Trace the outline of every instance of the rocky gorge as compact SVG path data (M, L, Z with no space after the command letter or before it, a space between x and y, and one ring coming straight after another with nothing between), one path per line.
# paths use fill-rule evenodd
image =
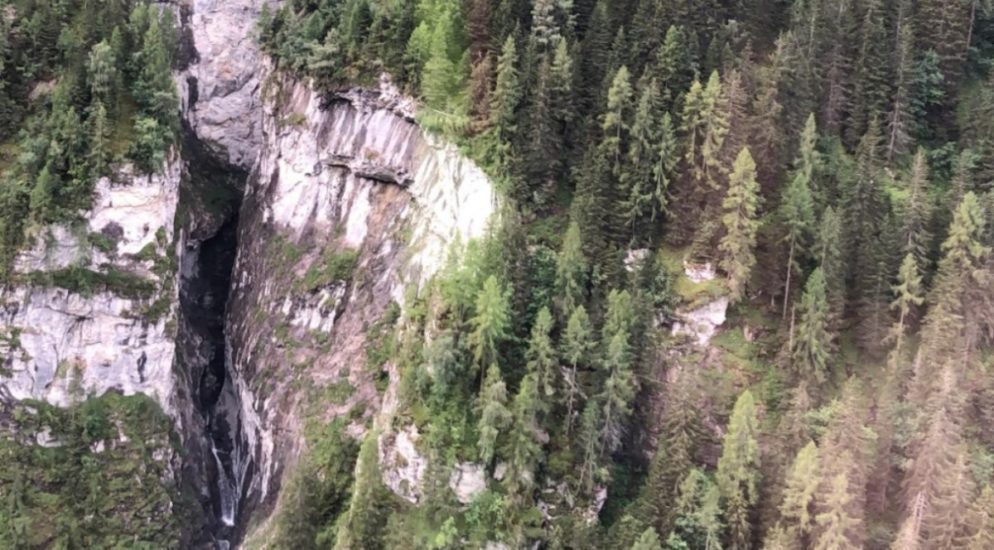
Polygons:
M17 285L4 292L3 328L7 350L0 392L7 401L40 400L57 406L108 392L151 397L171 419L177 443L154 456L168 466L161 481L200 502L190 506L196 521L183 527L189 547L232 548L245 536L249 517L261 524L275 506L287 467L295 462L303 443L300 412L310 388L345 381L354 389L347 406L321 413L329 417L356 409L366 418L383 411L372 374L365 366L367 330L440 269L453 243L482 237L497 206L494 192L486 175L453 147L422 131L414 120L416 105L384 79L379 87L320 94L307 83L274 72L254 42L253 29L263 2L194 0L161 6L175 11L182 29L184 60L176 75L184 117L184 145L171 153L165 170L152 177L136 176L127 165L99 183L86 227L49 226L16 261Z

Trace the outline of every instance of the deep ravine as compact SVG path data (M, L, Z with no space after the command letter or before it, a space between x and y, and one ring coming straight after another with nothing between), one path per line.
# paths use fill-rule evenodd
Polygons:
M245 444L238 435L241 406L230 370L230 356L226 334L227 305L231 287L232 270L238 250L238 214L246 173L218 158L187 127L184 138L184 152L187 159L187 177L184 183L180 212L185 222L185 238L182 246L179 294L179 330L177 336L177 368L187 382L192 410L187 416L186 438L187 455L186 482L198 495L203 511L203 529L192 539L197 548L230 548L240 536L238 518L244 490L252 472L250 455L244 452Z

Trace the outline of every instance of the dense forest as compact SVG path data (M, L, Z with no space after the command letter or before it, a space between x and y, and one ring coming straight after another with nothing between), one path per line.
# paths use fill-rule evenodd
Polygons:
M418 123L453 142L485 169L499 187L502 209L488 239L456 247L443 274L371 330L379 339L368 351L371 366L397 365L401 423L417 425L429 464L424 498L415 506L393 495L380 480L376 429L357 442L341 417L326 425L308 423L307 452L291 472L275 521L275 548L545 548L794 550L994 548L994 298L994 7L982 0L289 0L264 6L257 37L279 70L328 91L377 82L383 72L420 102ZM95 180L125 161L146 173L160 169L181 128L172 74L180 42L171 11L130 0L0 0L0 280L32 231L47 223L71 220L87 207ZM671 330L678 314L725 298L730 303L727 322L706 346ZM458 463L483 464L491 483L466 506L457 503L448 487L449 470ZM107 416L92 405L81 418L58 418L82 452L91 443L87 418L103 427ZM92 463L60 466L60 479L102 480ZM690 281L684 268L717 271L714 280ZM0 538L24 525L10 520Z
M172 71L178 44L172 13L159 10L144 2L125 0L99 2L72 0L0 0L0 279L6 280L15 254L24 241L24 235L50 222L78 220L80 211L89 207L95 179L112 175L111 166L129 160L145 173L160 169L179 131L179 105Z
M471 547L499 539L514 548L845 548L994 548L994 440L989 429L994 391L989 349L994 319L994 193L994 21L988 4L943 0L798 0L794 3L636 0L292 1L264 13L259 35L280 68L331 90L389 73L423 101L420 123L456 141L498 180L505 199L502 220L486 243L469 248L430 292L408 305L393 351L403 368L403 398L412 420L428 434L432 462L480 461L501 480L464 510L453 506L439 480L417 512L406 511L377 490L375 458L364 444L349 505L333 487L301 499L296 522L285 518L286 547ZM672 309L726 295L732 304L729 323L704 352L668 331ZM683 263L715 265L722 278L703 287L681 280ZM310 480L333 475L316 455Z

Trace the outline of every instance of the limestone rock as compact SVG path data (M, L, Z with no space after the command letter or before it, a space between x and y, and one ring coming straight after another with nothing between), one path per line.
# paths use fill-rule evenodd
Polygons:
M474 463L459 463L454 468L449 481L449 486L461 504L467 504L473 501L477 495L486 490L487 485L485 469L483 465Z

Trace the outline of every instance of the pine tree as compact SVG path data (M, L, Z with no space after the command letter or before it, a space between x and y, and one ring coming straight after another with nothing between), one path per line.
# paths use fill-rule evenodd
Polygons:
M510 326L510 310L508 301L509 296L506 290L502 288L495 277L491 275L484 283L476 300L476 314L471 321L474 330L469 336L469 341L477 366L482 369L486 365L494 365L499 359L498 345L507 337Z
M632 360L628 334L623 331L614 334L609 341L603 363L603 368L606 372L606 379L601 397L602 405L601 421L602 419L601 440L605 452L612 453L620 447L628 417L631 413L631 407L635 394L635 382L632 370Z
M808 119L801 140L800 158L795 162L795 174L786 188L780 207L780 214L786 229L785 239L789 248L782 314L783 319L787 316L788 304L790 300L791 284L793 273L800 270L799 260L807 251L810 235L814 227L814 203L810 187L817 157L815 148L816 132L814 117L812 114Z
M908 324L915 308L922 305L924 301L922 282L914 255L909 253L903 259L897 278L897 284L891 287L895 297L891 304L891 309L897 312L898 317L887 338L894 343L889 362L892 370L896 368L903 351L903 340L909 329Z
M555 12L557 0L535 0L532 7L531 22L532 20L531 39L535 45L540 55L549 52L556 44L562 38Z
M502 379L500 371L496 364L492 364L487 371L479 401L480 415L478 426L479 435L478 444L481 462L488 465L492 462L496 454L498 437L505 431L511 421L511 414L507 408L507 396L506 387Z
M684 371L679 373L668 389L666 406L662 418L662 426L656 451L651 462L648 477L642 498L647 509L646 516L654 522L659 532L670 532L675 518L673 503L679 494L679 487L693 466L696 447L702 431L695 413L696 403L692 377L692 373Z
M550 146L553 156L544 160L552 165L554 177L558 180L569 178L568 161L568 154L574 132L573 127L577 114L574 110L574 92L573 88L574 70L574 62L566 40L560 40L557 45L549 73L549 103L554 130L553 135L554 142Z
M971 192L965 195L956 211L948 232L948 237L941 247L944 254L938 268L935 285L929 296L930 310L924 321L914 386L912 392L919 399L924 399L932 389L938 377L935 370L948 358L966 359L975 343L965 337L964 327L968 326L972 306L983 305L982 301L971 302L967 297L973 289L986 288L986 276L982 268L990 254L990 248L984 245L981 237L985 221L983 211L975 194Z
M886 318L888 282L893 269L889 262L886 229L888 213L887 203L881 188L879 165L880 159L880 136L877 121L873 119L857 150L857 171L855 181L846 196L844 221L847 229L846 247L854 259L851 272L857 317L861 320L860 341L866 349L877 349L885 336L886 327L890 325Z
M569 434L572 424L575 405L584 396L577 377L578 367L591 365L593 349L593 337L590 319L584 307L580 305L575 309L570 317L561 342L561 356L571 369L564 371L564 399L567 410L566 419L566 433Z
M512 406L512 426L510 436L510 450L508 460L508 470L505 480L510 494L520 501L527 501L530 492L535 486L536 468L542 456L542 441L545 437L539 423L539 413L542 407L541 398L538 392L538 382L535 373L529 373L523 378Z
M516 43L513 35L509 35L505 42L498 59L496 85L491 98L491 109L489 121L493 160L503 177L511 177L515 160L513 146L518 126L516 114L522 94L518 69L518 56Z
M818 449L814 442L809 442L797 455L787 475L786 484L783 495L783 501L780 508L783 524L793 533L797 540L807 540L813 530L815 519L812 512L819 479L820 479Z
M650 220L654 222L668 212L669 194L670 185L676 175L676 169L679 159L677 142L672 121L669 113L664 113L660 124L658 144L655 149L655 155L651 175L651 181L653 185L651 189Z
M107 111L100 100L95 100L88 122L90 129L90 156L89 161L91 173L97 176L106 175L111 158L110 145L110 131Z
M914 158L908 185L908 198L902 211L901 244L903 253L913 255L917 265L923 268L929 265L929 253L932 247L932 239L929 229L931 218L931 207L927 194L929 185L928 178L928 167L924 149L919 148Z
M780 99L780 92L782 76L782 58L784 53L778 40L778 49L772 53L768 63L757 68L755 77L756 96L752 108L753 116L749 124L751 136L752 149L756 154L760 166L759 175L763 184L764 196L771 196L770 192L779 181L782 151L784 147L783 122L783 106Z
M890 93L891 76L888 70L892 65L888 57L888 32L886 28L886 10L882 0L868 0L863 10L854 75L853 97L849 131L850 142L855 142L857 138L866 132L871 120L885 111Z
M987 485L971 505L966 515L964 532L956 542L956 546L965 550L983 550L994 547L994 487Z
M652 71L663 87L661 93L663 110L680 113L683 109L683 96L691 87L698 72L697 63L689 44L686 30L682 26L672 25L667 28L663 44L658 51ZM658 32L657 28L652 32Z
M556 371L557 363L556 351L553 345L551 334L553 327L553 318L548 308L543 307L538 313L531 332L531 337L526 355L528 372L535 375L539 395L544 404L543 408L548 410L549 404L544 400L555 396L558 375Z
M722 270L727 274L731 301L736 302L743 298L747 282L755 262L754 250L759 223L756 218L758 205L758 184L756 180L755 164L747 148L743 148L735 162L729 182L729 188L722 205L724 213L722 219L725 233L719 245L722 257L719 263Z
M588 493L592 491L594 484L600 481L603 476L600 465L601 451L602 450L600 409L596 400L592 399L587 401L581 416L579 440L581 445L580 453L582 459L579 479L580 487Z
M662 545L656 532L653 528L649 527L642 534L636 542L631 546L631 550L662 550Z
M913 136L916 132L917 123L913 106L912 89L915 67L914 34L911 17L912 6L909 1L903 0L899 3L897 21L897 36L894 65L896 69L895 82L895 90L887 120L887 135L886 158L889 163L907 152Z
M791 351L795 366L806 376L812 377L821 384L826 380L827 368L833 345L833 335L829 328L829 310L826 293L826 286L823 273L820 268L816 268L808 278L801 304L801 315L794 341L794 347Z
M355 550L361 548L378 548L383 534L382 526L387 518L387 511L383 506L385 488L382 483L378 459L378 433L373 429L366 436L361 446L356 467L356 480L353 486L350 506L340 521L334 546L335 550Z
M725 169L721 164L720 152L722 151L725 139L728 133L728 113L720 107L723 100L723 88L716 70L711 75L701 97L701 134L699 155L701 159L693 165L697 179L713 189L718 188Z
M659 125L660 101L659 86L654 78L643 85L635 112L628 151L628 169L624 175L630 189L626 204L626 213L627 225L630 229L632 242L635 242L639 222L652 210L655 197L655 190L652 186L652 173L654 166L653 160L661 139L661 129Z
M165 10L160 17L150 16L147 30L144 35L142 46L139 56L141 69L134 85L135 96L147 114L155 118L162 128L174 129L178 122L178 100L172 75L171 60L166 40L167 31L162 25L172 25L172 11Z
M732 550L748 549L751 545L753 523L752 513L758 499L758 487L760 476L760 454L757 440L758 428L755 399L750 391L746 390L740 396L736 402L723 442L721 456L718 463L717 480L728 528L728 547Z
M831 492L827 495L825 511L817 515L817 520L821 533L813 547L816 550L856 550L861 547L851 541L850 531L859 521L855 518L851 517L848 510L853 498L849 491L849 481L845 474L841 473L832 478L831 485Z
M814 254L823 273L826 283L826 294L829 307L831 325L836 326L842 315L845 305L845 281L846 275L840 246L842 242L843 235L842 222L840 217L830 205L823 212L816 240Z
M720 549L720 539L723 526L720 520L720 496L717 486L700 470L695 468L690 471L679 487L679 492L674 506L675 524L672 534L687 547L715 550ZM667 546L673 547L672 543Z
M116 94L117 89L120 84L116 57L112 47L107 41L101 41L91 49L88 61L88 73L90 84L90 90L93 97L103 102L110 102Z
M585 299L588 268L586 259L584 255L579 225L574 221L569 224L557 259L556 274L556 288L559 319L564 322L569 319L577 308L582 306Z

